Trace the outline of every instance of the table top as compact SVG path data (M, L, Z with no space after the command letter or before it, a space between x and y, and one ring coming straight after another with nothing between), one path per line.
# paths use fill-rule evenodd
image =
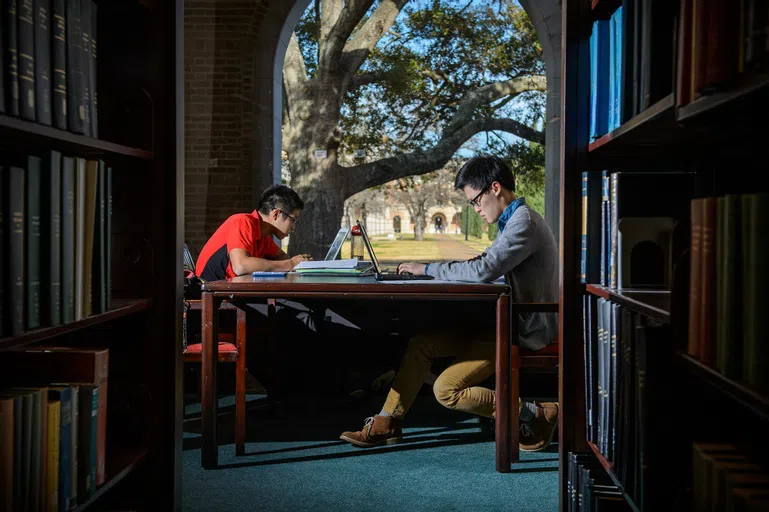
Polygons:
M271 291L276 292L293 292L371 294L412 294L483 295L496 297L510 292L510 287L502 283L469 283L437 280L391 281L384 282L376 280L374 276L359 277L355 276L344 276L302 275L290 272L284 277L254 277L246 275L224 280L202 283L202 292L242 293Z

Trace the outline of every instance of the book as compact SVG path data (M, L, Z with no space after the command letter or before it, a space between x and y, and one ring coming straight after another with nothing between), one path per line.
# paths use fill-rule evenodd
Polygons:
M25 247L24 251L26 262L25 287L26 297L25 310L26 314L25 325L26 329L35 329L40 327L41 281L41 199L42 191L41 187L42 161L38 156L29 156L25 176L26 180L25 187L26 196L25 207Z
M67 32L65 0L51 0L51 17L50 26L52 38L51 51L51 64L52 110L53 124L57 129L67 130L68 126L67 115L67 89L68 85L67 64L67 45L66 36Z
M36 92L34 28L34 0L17 0L18 34L19 98L20 96L19 106L21 118L31 121L36 121Z
M50 0L34 0L34 38L35 80L36 118L38 123L50 126L52 122L51 81L51 37Z
M2 26L3 31L2 36L4 40L6 78L6 102L5 109L7 113L13 116L20 116L20 110L19 67L18 50L18 17L17 13L16 0L2 0L2 7L3 11Z
M318 269L354 269L358 266L359 260L355 258L350 259L345 259L326 261L327 260L315 261L303 261L296 265L293 270L298 271Z

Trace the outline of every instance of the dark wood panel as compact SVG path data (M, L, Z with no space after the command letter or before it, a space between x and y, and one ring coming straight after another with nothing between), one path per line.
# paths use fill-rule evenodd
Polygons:
M756 391L742 384L730 379L715 369L710 367L682 352L676 352L676 359L680 366L698 379L728 396L738 403L751 410L765 420L769 420L769 397L763 396Z
M52 339L71 332L107 322L148 309L152 303L151 299L112 299L113 308L105 313L93 315L81 320L53 327L49 327L30 331L20 336L0 339L0 351L20 348L29 345Z
M76 134L70 132L5 115L0 114L0 148L17 151L38 151L43 148L58 150L63 153L99 159L107 159L111 157L129 157L142 160L152 160L152 153L148 151Z
M751 115L751 109L756 109L756 102L766 103L769 98L769 72L745 77L728 89L705 95L694 101L678 109L678 120L682 122L695 122L700 118L706 118L716 116L724 117L733 116L740 116L744 114Z

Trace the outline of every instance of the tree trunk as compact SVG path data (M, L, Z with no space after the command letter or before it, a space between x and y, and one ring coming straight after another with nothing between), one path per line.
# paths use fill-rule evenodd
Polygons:
M415 241L421 241L423 240L425 221L424 216L424 212L421 212L416 215L415 220Z

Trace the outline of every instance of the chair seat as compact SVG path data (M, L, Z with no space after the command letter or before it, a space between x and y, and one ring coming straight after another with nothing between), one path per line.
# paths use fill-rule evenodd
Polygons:
M219 336L218 351L218 360L221 362L236 362L238 353L237 346L229 341L234 341L231 334L222 334ZM184 358L186 362L200 362L202 358L202 343L189 344L184 353Z

